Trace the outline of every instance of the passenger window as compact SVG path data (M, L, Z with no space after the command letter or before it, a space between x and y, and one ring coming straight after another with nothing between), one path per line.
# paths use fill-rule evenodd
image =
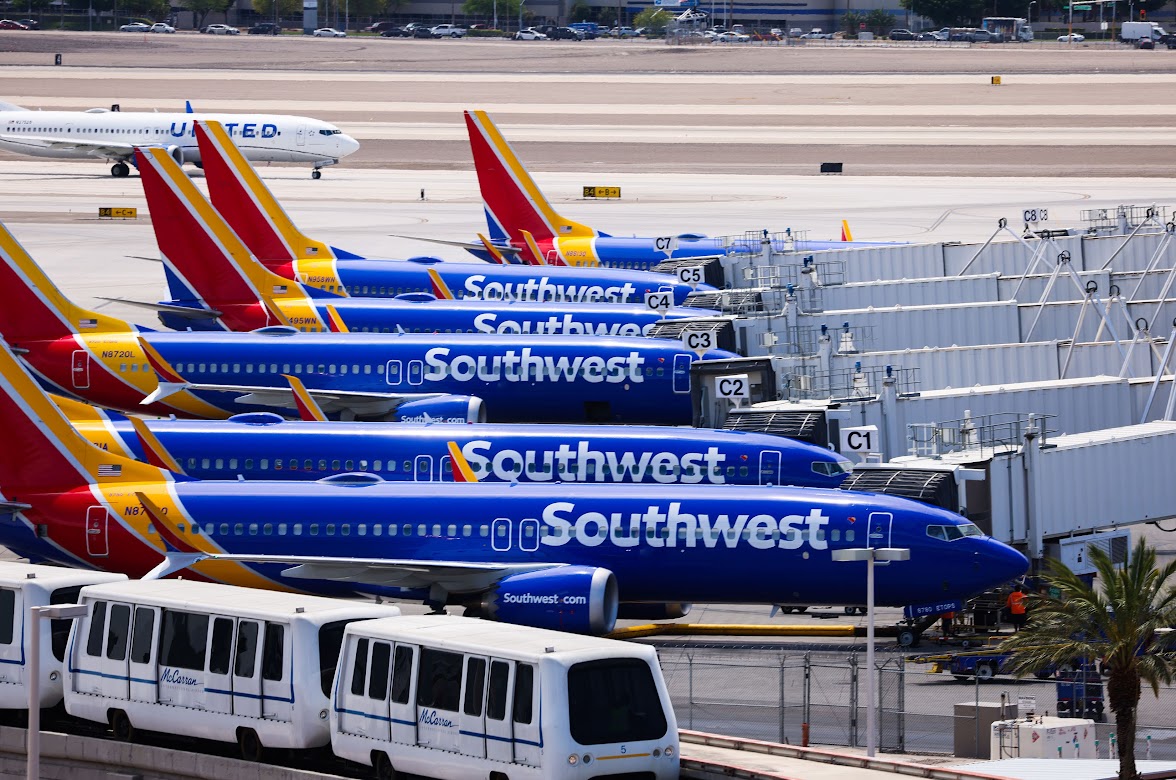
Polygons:
M8 589L0 589L0 644L11 645L14 637L15 609L15 591Z
M485 682L485 671L486 663L484 659L476 658L468 658L466 669L466 688L463 706L465 715L480 716L482 712Z
M263 647L262 675L264 680L275 681L283 680L284 643L284 629L282 625L266 622L265 641Z
M417 705L455 712L459 711L459 705L463 658L461 654L424 648L421 651L420 670L418 676Z
M413 648L409 646L402 646L398 645L395 649L391 699L393 703L402 704L407 704L409 700L410 687L413 663Z
M234 664L234 676L245 678L252 678L255 674L256 653L259 625L254 621L243 621L238 623L237 640L237 645Z
M121 661L126 659L126 654L130 629L130 607L126 605L115 605L111 607L109 625L107 636L106 657L111 660Z
M369 643L367 638L362 638L357 641L355 655L352 672L351 689L352 694L358 696L362 696L364 692L364 685L367 678L367 666Z
M514 690L514 713L513 722L521 724L530 724L532 720L532 702L534 682L534 667L526 664L519 664L516 668L516 674Z
M388 692L391 655L391 645L385 642L378 642L373 645L370 678L368 688L368 697L373 700L382 701L386 699Z
M219 617L214 620L210 657L208 671L213 674L223 675L229 673L231 654L232 647L233 623L231 619Z
M207 645L208 615L172 611L165 611L163 615L161 637L160 664L191 670L202 670L206 668L205 658Z
M102 653L107 603L103 601L99 601L94 604L91 616L90 628L87 640L86 652L88 656L101 657Z
M492 661L487 694L487 718L500 721L505 719L506 713L509 673L509 663L502 661Z
M136 663L149 663L151 658L154 624L154 612L151 608L137 607L135 613L131 647L131 662Z

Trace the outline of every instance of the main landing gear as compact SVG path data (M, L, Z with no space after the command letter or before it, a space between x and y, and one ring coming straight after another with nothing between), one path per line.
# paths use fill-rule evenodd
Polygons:
M111 175L116 178L121 178L129 176L130 170L129 166L124 162L116 162L111 168Z

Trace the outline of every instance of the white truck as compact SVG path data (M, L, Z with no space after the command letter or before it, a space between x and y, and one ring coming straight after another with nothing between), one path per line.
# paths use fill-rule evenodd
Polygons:
M1119 37L1120 41L1128 43L1136 43L1142 39L1148 38L1156 42L1167 39L1167 33L1158 23L1146 21L1127 21L1122 23Z
M430 32L434 38L440 38L444 37L459 38L464 37L466 33L466 29L452 24L441 24L430 28Z

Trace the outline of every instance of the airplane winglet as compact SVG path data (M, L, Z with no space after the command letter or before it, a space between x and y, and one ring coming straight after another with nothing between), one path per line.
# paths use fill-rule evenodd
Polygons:
M524 239L529 250L534 260L527 262L531 265L545 265L547 264L532 233L526 230L519 230L520 233Z
M185 104L185 113L191 114L194 113L192 105L190 101L186 99Z
M162 579L185 569L210 557L207 553L182 553L170 551L166 553L163 561L141 578L145 580Z
M477 482L479 481L468 461L464 456L456 442L449 441L447 447L452 461L453 469L454 481L459 482Z
M351 332L334 305L326 305L327 312L328 326L332 332L341 333L346 333Z
M509 263L498 246L490 242L483 233L478 233L477 236L491 257L494 263L502 265Z
M147 406L188 389L188 383L173 383L160 381L157 388L140 401L140 405Z
M151 367L163 382L175 384L187 384L183 377L179 375L153 346L140 336L138 340Z
M182 467L171 455L142 419L132 415L128 417L133 427L146 455L147 461L151 464L178 474L184 474Z
M432 290L433 294L437 299L454 300L455 297L450 289L439 273L434 269L431 268L426 270L431 282Z
M853 241L852 234L847 220L843 219L841 223L841 240L847 242Z
M205 555L203 553L181 538L172 522L167 516L167 512L142 491L136 491L135 496L152 521L153 525L163 541L168 552Z
M290 386L293 393L296 407L302 420L310 422L315 421L322 422L327 421L327 417L319 405L308 392L299 378L293 375L283 375Z

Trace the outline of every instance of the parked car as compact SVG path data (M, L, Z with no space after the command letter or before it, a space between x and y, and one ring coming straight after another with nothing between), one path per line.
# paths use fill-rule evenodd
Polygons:
M33 30L40 30L40 25L38 21L33 19L22 19L17 21L18 23L24 25L26 29Z
M434 37L430 27L422 26L412 27L406 24L406 30L408 30L411 38L433 39Z
M525 28L515 33L514 40L547 40L547 36L540 32L534 28Z
M159 22L150 26L149 31L153 33L173 34L177 31L174 27L163 22Z
M994 34L984 29L973 29L966 35L966 40L973 43L980 43L999 42L1003 41L1003 37L999 33Z
M381 34L387 30L398 29L400 26L390 21L380 21L362 29L364 32Z
M610 36L619 38L636 37L637 33L632 27L626 26L618 27L610 31Z
M315 29L312 33L313 37L338 38L342 38L347 37L346 32L330 27Z
M262 22L254 25L248 29L247 33L253 35L277 35L282 32L282 28L279 24L271 22Z
M548 39L555 40L583 40L584 35L581 31L567 27L550 25L536 28L545 35Z
M141 32L145 33L151 31L151 25L140 22L133 22L120 26L119 30L122 32L130 32L132 33Z
M833 39L833 33L824 33L821 28L812 28L809 32L802 35L799 37L806 39Z
M1136 45L1138 49L1144 49L1155 50L1155 41L1150 38L1140 38Z
M1084 42L1085 36L1079 33L1072 33L1070 34L1058 36L1057 40L1060 42L1072 43L1079 43Z
M909 41L917 39L915 33L907 29L893 29L888 34L888 38L893 41Z
M237 35L241 32L238 28L225 24L211 24L201 29L202 33L218 35Z
M410 38L413 37L413 30L405 27L393 26L394 27L384 29L379 32L379 36L391 38L396 37Z
M0 20L0 29L9 30L25 30L30 29L25 25L13 20L3 19L5 20Z
M916 40L921 41L940 41L944 40L938 31L926 31L920 33L916 36Z
M719 42L724 42L745 43L750 41L750 36L740 32L734 31L727 31L716 36L715 40Z
M466 33L466 29L452 24L440 24L429 29L434 38L442 38L446 37L453 38L462 38Z

